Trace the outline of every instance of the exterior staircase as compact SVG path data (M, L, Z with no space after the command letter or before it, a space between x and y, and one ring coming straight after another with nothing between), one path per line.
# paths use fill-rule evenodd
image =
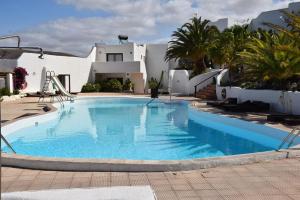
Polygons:
M216 85L211 84L200 90L196 93L196 97L204 100L215 100L217 99L216 92Z

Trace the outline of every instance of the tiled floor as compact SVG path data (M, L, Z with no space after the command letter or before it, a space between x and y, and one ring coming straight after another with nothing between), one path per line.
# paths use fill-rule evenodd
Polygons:
M223 167L201 170L177 172L134 173L118 172L73 172L45 171L21 169L2 167L1 188L2 192L66 188L108 187L117 186L151 185L159 200L173 200L220 199L239 199L268 200L272 199L281 200L295 200L300 199L300 158L295 159L290 159L278 160L262 163L229 167Z

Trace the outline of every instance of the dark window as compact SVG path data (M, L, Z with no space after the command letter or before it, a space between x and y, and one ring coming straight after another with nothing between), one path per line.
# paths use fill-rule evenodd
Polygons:
M122 62L123 60L123 54L121 53L108 53L106 54L107 62Z

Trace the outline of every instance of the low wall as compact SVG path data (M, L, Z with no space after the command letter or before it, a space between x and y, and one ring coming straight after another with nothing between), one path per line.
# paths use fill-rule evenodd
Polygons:
M171 83L172 93L178 93L186 95L193 95L194 93L194 86L202 81L208 78L210 79L207 80L202 83L203 84L198 85L197 90L198 92L201 88L202 89L213 82L213 77L210 78L209 78L209 77L215 74L217 75L218 72L222 70L218 69L219 70L213 70L209 72L196 76L189 80L189 74L187 70L170 70L170 79Z
M299 115L300 113L300 92L284 91L286 92L275 90L263 90L247 89L243 89L239 87L225 87L217 86L216 91L218 100L220 100L224 99L221 94L223 89L226 89L226 98L237 98L239 103L242 102L249 100L254 101L262 101L268 103L270 103L271 109L271 111L291 114L295 114Z

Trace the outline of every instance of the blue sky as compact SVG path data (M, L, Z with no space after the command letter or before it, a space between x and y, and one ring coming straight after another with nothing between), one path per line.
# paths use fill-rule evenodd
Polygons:
M132 0L30 0L0 0L0 35L17 34L22 36L23 45L40 46L49 50L70 52L75 54L84 55L88 52L92 45L96 42L115 43L118 34L125 34L129 35L129 39L136 42L153 42L155 43L166 42L170 39L170 35L175 28L180 26L195 14L214 21L220 18L228 17L231 24L238 23L246 19L250 19L255 17L262 11L286 7L293 0L226 0Z

